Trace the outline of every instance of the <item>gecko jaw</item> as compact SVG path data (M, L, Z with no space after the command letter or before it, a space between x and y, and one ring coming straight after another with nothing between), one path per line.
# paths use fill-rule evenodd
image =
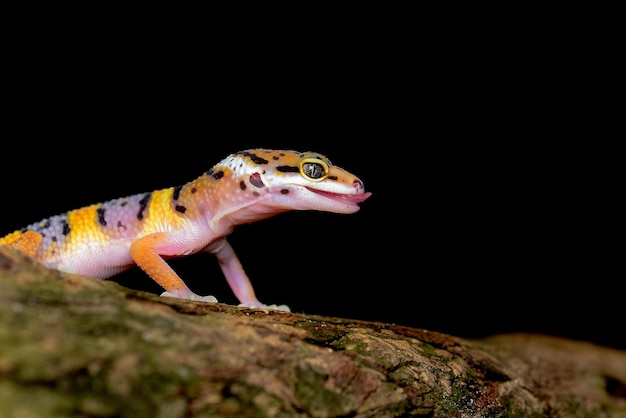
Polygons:
M357 194L351 194L337 193L325 191L308 187L305 188L312 192L327 198L334 200L338 202L347 203L351 203L356 205L364 201L371 196L372 192L365 192Z

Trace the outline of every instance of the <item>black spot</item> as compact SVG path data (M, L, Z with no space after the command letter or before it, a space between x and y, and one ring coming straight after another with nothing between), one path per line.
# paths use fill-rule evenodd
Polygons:
M54 243L55 242L57 241L57 237L56 236L52 236L51 239Z
M246 156L250 157L251 161L257 164L267 164L269 161L256 155L252 153L247 152L243 152L243 155Z
M278 160L279 158L279 157L275 155L271 158L273 158L273 160Z
M259 193L255 191L253 191L252 194L256 197L260 196L259 195Z
M144 216L143 212L144 212L146 208L151 197L151 192L145 195L139 202L140 206L140 208L137 214L137 218L138 220L142 220Z
M180 196L180 192L182 188L182 186L178 186L174 188L173 193L173 200L178 200L179 196Z
M339 178L336 176L328 176L327 179L332 180L336 180Z
M240 185L239 183L241 190L245 190L247 187L244 181L240 181Z
M185 209L187 208L181 205L176 205L175 208L175 210L181 213L185 213L187 209Z
M71 231L69 225L66 220L63 220L62 223L62 231L63 235L67 236L70 232Z
M192 194L196 193L197 189L194 187L191 188L191 192Z
M105 209L101 207L97 209L98 222L103 226L107 226L107 223L105 217Z
M120 206L123 207L127 205L128 201L124 201L120 203Z
M42 229L48 229L46 228L50 227L50 221L48 220L46 220L42 226Z
M117 225L118 229L126 229L126 226L120 221L118 221Z
M295 166L279 166L275 168L281 172L300 172L299 167Z
M280 193L283 194L288 194L289 192L289 190L287 189L281 189Z
M214 179L218 180L224 177L224 173L223 171L220 171L213 173L212 176Z

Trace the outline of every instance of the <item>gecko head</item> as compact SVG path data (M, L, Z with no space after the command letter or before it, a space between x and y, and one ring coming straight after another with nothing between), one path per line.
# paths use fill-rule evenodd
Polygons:
M235 175L242 179L252 192L258 194L260 205L266 206L268 210L314 210L348 214L358 212L360 203L370 197L371 193L365 191L363 182L353 174L331 163L329 159L319 153L309 152L283 151L256 149L237 154L246 159L244 164L240 164L240 172Z

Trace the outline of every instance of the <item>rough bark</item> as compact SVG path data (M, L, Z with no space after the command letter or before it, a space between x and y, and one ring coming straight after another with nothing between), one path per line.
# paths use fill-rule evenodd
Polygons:
M194 303L127 289L113 282L91 279L50 270L34 263L15 250L2 247L0 253L0 417L398 417L626 417L626 352L586 343L538 335L502 335L476 341L419 329L386 324L274 311L253 310L220 304Z

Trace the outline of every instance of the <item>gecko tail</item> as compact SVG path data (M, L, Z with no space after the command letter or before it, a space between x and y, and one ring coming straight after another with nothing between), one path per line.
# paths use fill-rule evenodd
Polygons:
M23 232L18 231L0 239L0 244L7 245L18 249L34 260L42 243L43 239L42 235L40 233L30 230Z

